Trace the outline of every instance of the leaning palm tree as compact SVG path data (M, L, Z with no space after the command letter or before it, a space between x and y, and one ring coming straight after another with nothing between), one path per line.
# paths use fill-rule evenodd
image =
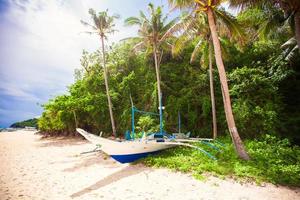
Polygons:
M135 25L139 25L138 36L139 37L127 38L132 40L136 43L133 50L138 50L145 49L148 53L152 53L154 58L156 75L157 83L157 88L159 107L161 107L161 84L160 69L160 65L163 54L164 51L168 51L172 45L167 40L172 36L164 36L167 32L176 22L177 18L174 19L168 22L167 16L163 16L162 7L159 6L155 8L150 2L148 5L150 17L149 19L141 10L139 17L130 17L125 20L125 24L130 26Z
M224 1L220 0L169 0L170 4L178 8L188 8L192 9L197 12L203 12L207 15L208 23L210 30L212 40L213 44L216 63L218 69L221 86L223 97L224 109L229 131L234 144L236 150L240 158L246 160L250 159L245 149L236 127L234 118L232 110L231 102L226 74L222 56L220 41L218 37L218 32L215 18L218 11L218 6Z
M116 15L110 16L108 14L108 10L104 11L98 13L98 16L96 13L93 9L89 9L89 13L91 16L93 23L94 24L90 24L86 22L81 20L81 23L86 26L90 27L93 30L85 33L94 34L98 34L100 37L102 48L102 63L103 67L105 84L106 92L109 108L109 110L111 122L112 127L113 135L116 136L116 129L114 120L112 107L113 107L110 96L109 91L108 81L108 77L106 65L105 46L104 39L107 39L107 35L115 32L114 25L115 27L114 20L120 17Z
M193 52L192 51L190 62L194 62L198 54L201 52L200 63L201 68L209 68L210 91L212 108L213 130L213 138L216 139L217 135L216 108L215 107L214 87L213 80L213 46L210 31L208 24L207 16L203 13L196 13L192 12L187 14L182 17L180 21L169 30L169 32L172 32L180 30L182 34L174 43L172 54L176 56L185 47L186 42L191 41L196 42ZM240 27L234 18L227 12L223 9L218 9L216 21L221 36L233 39L238 39L235 41L242 42L244 39L244 34ZM221 44L222 51L226 53L226 49L222 48Z

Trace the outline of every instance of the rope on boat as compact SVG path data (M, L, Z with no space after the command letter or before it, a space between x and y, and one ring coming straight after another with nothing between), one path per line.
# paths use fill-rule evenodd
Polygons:
M220 148L219 148L216 146L206 141L199 141L200 143L205 144L210 147L220 152L221 151Z
M208 152L199 147L184 143L178 142L166 142L164 143L169 144L181 146L185 146L190 147L196 149L200 151L206 155L210 158L214 160L217 160L217 158Z

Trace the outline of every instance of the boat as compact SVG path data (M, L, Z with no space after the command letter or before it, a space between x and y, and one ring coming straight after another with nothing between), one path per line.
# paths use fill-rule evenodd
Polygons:
M190 133L184 134L180 132L176 134L170 135L164 132L163 126L162 112L163 108L160 104L159 113L155 113L138 110L133 104L131 96L130 96L132 108L132 113L131 117L132 127L131 133L127 130L125 136L126 140L120 141L108 139L100 136L97 136L77 127L76 131L80 134L86 139L100 148L103 152L107 154L117 161L121 163L129 163L145 157L151 154L154 154L160 151L177 146L184 146L196 149L201 152L205 154L212 159L217 160L214 156L197 146L189 144L188 142L198 142L202 139L189 139ZM135 138L135 113L141 113L143 114L159 116L160 126L160 131L156 133L148 134L144 133L143 138Z
M215 161L216 159L214 156L208 152L198 147L184 142L191 142L191 141L195 142L198 140L181 139L177 140L173 138L162 138L148 137L144 137L140 139L119 141L107 139L100 136L97 136L77 127L76 131L80 134L86 139L90 142L101 148L102 151L110 156L117 161L121 163L130 163L142 158L146 157L151 154L154 154L166 149L178 146L183 146L193 148L201 152ZM214 147L210 143L209 146Z
M133 162L139 159L147 156L150 154L154 154L162 150L177 146L179 145L167 140L167 141L159 139L147 139L145 138L133 140L117 141L104 138L90 133L82 129L76 128L77 132L83 136L87 140L96 145L99 145L102 151L107 154L117 161L121 163L128 163Z

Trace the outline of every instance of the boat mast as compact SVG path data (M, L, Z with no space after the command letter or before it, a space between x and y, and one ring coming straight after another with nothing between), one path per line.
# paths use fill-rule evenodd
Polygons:
M134 123L134 117L135 107L134 107L131 95L130 93L131 108L131 116L132 120L131 118L132 127L132 131L131 129L132 134L132 138L135 139L135 129L134 125L135 121Z
M162 136L163 132L163 114L162 109L163 111L162 102L162 93L160 96L160 101L159 99L160 103L159 111L160 121L160 133Z
M181 133L181 120L180 111L178 111L178 132Z

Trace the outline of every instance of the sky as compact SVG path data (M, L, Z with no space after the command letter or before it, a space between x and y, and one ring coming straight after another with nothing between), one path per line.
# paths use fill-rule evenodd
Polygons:
M124 27L123 23L126 18L132 16L137 16L140 10L146 11L148 3L151 2L155 5L164 5L165 13L169 12L169 8L166 0L69 0L0 0L0 127L8 127L14 122L28 119L40 116L43 111L41 105L58 95L67 93L67 86L75 82L73 77L75 68L80 68L80 58L83 49L90 51L96 51L100 46L99 37L81 33L88 30L80 22L79 20L90 21L90 17L87 9L92 8L99 12L108 9L110 14L119 14L121 18L116 21L116 27L119 31L109 37L109 42L117 42L121 39L128 37L135 36L137 32L137 27ZM175 15L174 13L169 15L171 19Z

